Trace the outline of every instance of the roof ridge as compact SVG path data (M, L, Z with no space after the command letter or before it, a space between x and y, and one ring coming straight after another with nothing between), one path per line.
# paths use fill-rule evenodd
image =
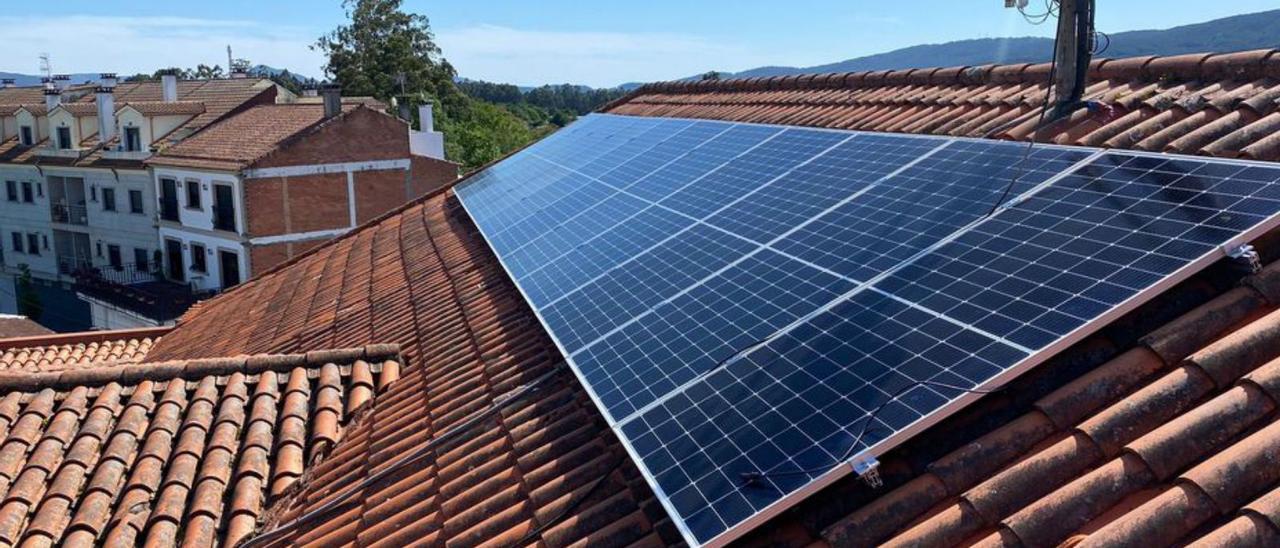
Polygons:
M153 338L162 336L173 330L173 326L143 328L59 333L26 337L0 338L0 353L7 350L34 347L58 346L73 344L86 344L129 339Z
M249 356L192 359L145 363L130 363L51 372L0 373L0 392L30 392L48 389L62 390L85 386L101 386L113 383L131 385L146 380L155 382L179 379L194 380L213 375L228 375L239 372L246 375L262 373L267 371L284 372L300 367L309 368L331 364L345 364L360 361L400 360L400 345L388 343L349 348L313 351L301 354L261 354Z
M600 111L606 111L639 95L653 93L699 93L745 91L770 91L860 88L899 84L937 85L1003 83L1043 83L1051 64L1045 63L997 64L831 73L805 73L781 76L695 81L667 81L644 84L625 96L602 107ZM1122 58L1098 58L1090 63L1089 75L1091 79L1174 77L1192 79L1229 75L1250 79L1280 75L1280 49L1258 49L1220 53L1209 52L1164 56L1147 55Z

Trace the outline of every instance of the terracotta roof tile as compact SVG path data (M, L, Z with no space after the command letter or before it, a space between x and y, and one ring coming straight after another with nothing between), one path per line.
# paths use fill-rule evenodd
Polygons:
M355 361L340 390L319 382L332 373L278 373L277 394L247 395L227 421L252 431L258 399L276 402L275 458L266 480L260 477L260 444L243 445L241 463L229 480L192 468L182 480L139 482L136 493L177 489L170 514L181 514L202 482L222 492L224 529L257 545L546 544L650 545L680 542L673 526L575 378L559 365L559 355L453 196L446 190L406 206L195 308L149 352L148 361L285 352L396 341L408 359L400 380L390 384ZM1239 273L1213 267L893 452L881 459L887 488L873 492L851 477L839 481L741 540L747 545L1111 544L1127 538L1170 543L1209 539L1271 539L1280 474L1271 465L1280 374L1270 362L1280 356L1280 262L1242 281ZM1048 67L1021 65L713 82L652 84L608 108L622 114L682 116L1009 138L1030 133ZM1096 61L1089 93L1098 104L1038 136L1042 139L1161 150L1171 144L1199 154L1233 155L1280 145L1248 129L1277 113L1269 81L1280 58L1269 52ZM0 399L0 427L10 415L14 432L21 429L29 403L9 411ZM158 506L133 535L163 533ZM327 460L311 465L310 453L338 432ZM1268 261L1277 257L1274 235L1257 242ZM249 532L253 508L266 508L266 525ZM353 412L351 402L365 399L374 381L382 392ZM217 429L211 398L206 429ZM33 443L7 433L24 452Z
M275 150L284 142L300 134L313 130L325 124L323 105L300 103L257 105L237 113L174 145L164 148L147 162L153 164L220 169L237 169L245 167ZM343 105L344 114L359 108L367 108L360 104Z
M106 332L94 332L59 334L46 334L0 339L0 375L17 372L61 371L99 365L104 362L133 363L142 361L151 347L169 328Z
M29 390L23 377L0 377L0 417L6 428L0 446L0 489L7 493L0 505L0 543L31 545L222 545L250 534L270 503L282 497L268 492L266 478L283 448L271 440L280 413L278 396L287 381L302 396L301 415L308 421L321 412L300 388L316 385L341 397L356 381L367 387L373 374L382 372L381 365L398 361L398 349L382 345L312 354L314 358L347 358L341 361L311 361L303 354L257 358L190 360L152 366L113 362L40 376L43 388ZM124 368L141 368L146 379L122 383ZM313 451L312 463L322 462L327 456L304 438L300 449ZM343 416L333 437L340 440ZM377 394L368 394L367 402L377 402Z

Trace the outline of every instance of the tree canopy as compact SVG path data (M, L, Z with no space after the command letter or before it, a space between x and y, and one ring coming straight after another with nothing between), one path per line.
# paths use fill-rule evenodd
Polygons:
M402 0L343 0L343 6L349 21L318 39L312 48L325 54L328 60L324 68L326 75L342 85L346 94L373 96L385 101L403 93L424 93L439 97L453 92L454 69L441 55L426 16L405 12L402 8Z

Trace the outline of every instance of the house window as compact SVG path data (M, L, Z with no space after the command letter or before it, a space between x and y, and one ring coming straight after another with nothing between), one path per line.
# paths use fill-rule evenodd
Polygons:
M124 127L123 138L124 146L126 151L141 151L140 127Z
M138 271L143 272L148 271L149 253L147 249L134 248L133 250L135 267Z
M201 198L200 185L199 181L189 180L185 182L187 199L187 207L191 209L202 209Z
M22 201L26 203L34 203L33 187L31 182L22 182Z
M68 150L72 148L72 144L71 129L68 127L56 127L57 143L57 148L64 150Z
M27 253L38 256L40 254L39 235L35 233L31 233L27 235Z
M120 245L109 244L107 247L109 265L115 270L122 270L123 266L121 250Z
M191 263L191 270L202 273L207 272L206 265L206 249L202 244L190 243Z
M130 190L128 193L131 213L140 214L144 214L143 203L143 196L141 190Z
M33 132L31 126L21 126L20 131L20 136L21 144L25 146L30 146L34 144Z
M101 241L97 242L96 243L96 256L100 258L103 256L103 246Z
M18 186L16 181L6 181L6 187L7 197L8 201L13 202L18 202Z
M16 232L11 233L12 242L12 246L14 251L18 253L24 253L24 245L22 233Z
M102 198L103 210L108 211L117 211L115 190L112 188L102 188Z

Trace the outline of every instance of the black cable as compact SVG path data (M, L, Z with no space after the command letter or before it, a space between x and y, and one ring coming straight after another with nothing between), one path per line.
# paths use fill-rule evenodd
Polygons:
M1052 94L1057 68L1057 57L1055 53L1050 69L1043 101L1036 125L1022 157L1014 167L1014 172L1001 195L984 217L989 217L994 214L1007 197L1013 188L1025 174L1023 167L1030 156L1041 131L1045 125L1045 117L1049 110L1049 105ZM1057 52L1058 38L1055 34L1053 50Z
M934 386L968 393L984 395L999 392L1001 389L987 390L971 389L936 381L923 381L915 380L896 391L887 399L878 405L864 416L863 423L858 434L843 455L837 460L822 467L777 471L753 471L740 473L740 479L744 482L744 486L754 485L763 479L798 475L809 475L826 472L848 461L855 453L869 429L870 425L887 405L910 390L920 386Z
M562 521L584 502L592 497L599 487L604 484L606 479L621 467L628 457L624 454L617 459L610 469L597 478L586 492L574 500L564 509L555 516L527 534L512 546L525 546Z

